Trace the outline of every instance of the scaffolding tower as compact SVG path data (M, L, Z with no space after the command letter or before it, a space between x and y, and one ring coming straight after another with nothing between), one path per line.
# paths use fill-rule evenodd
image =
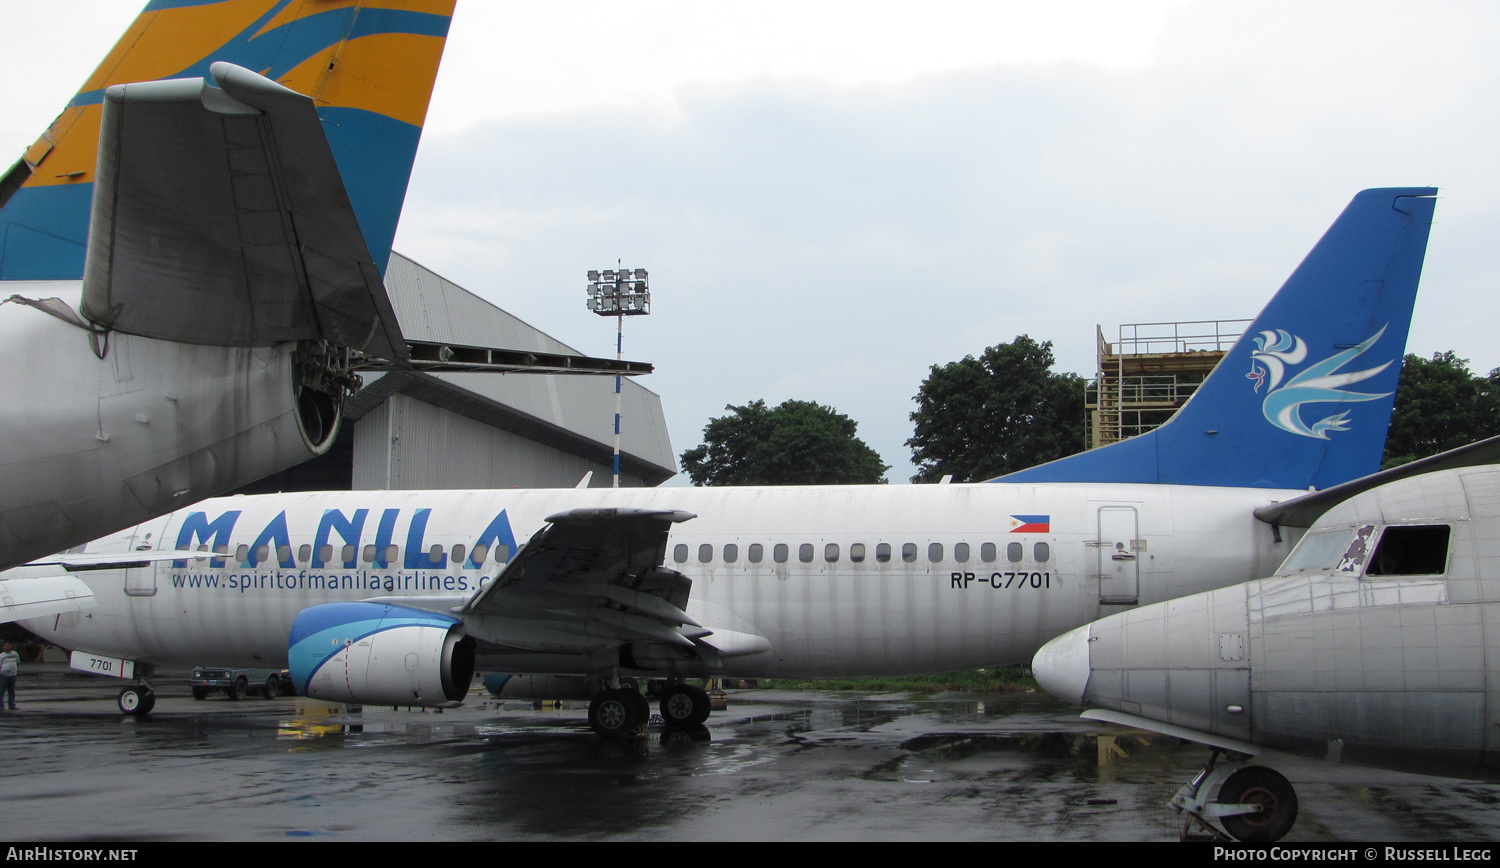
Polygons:
M1164 323L1140 323L1120 325L1117 343L1105 342L1101 326L1097 328L1097 374L1086 390L1087 423L1090 449L1132 437L1160 426L1181 407L1235 343L1251 320L1217 320Z

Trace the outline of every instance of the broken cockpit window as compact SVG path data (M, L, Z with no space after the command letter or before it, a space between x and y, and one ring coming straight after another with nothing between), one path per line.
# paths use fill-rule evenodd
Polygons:
M1450 528L1447 524L1428 526L1393 526L1385 529L1366 570L1366 576L1416 576L1439 575L1446 571Z
M1276 572L1278 576L1291 575L1312 571L1354 571L1362 562L1374 526L1365 526L1356 530L1345 528L1310 532L1301 540Z

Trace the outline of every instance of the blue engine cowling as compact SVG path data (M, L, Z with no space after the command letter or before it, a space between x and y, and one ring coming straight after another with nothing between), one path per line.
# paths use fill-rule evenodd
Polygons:
M289 669L298 694L325 700L358 704L405 706L451 706L460 703L466 695L474 672L474 640L462 633L462 621L451 616L387 604L368 602L339 602L308 607L296 617L289 638Z

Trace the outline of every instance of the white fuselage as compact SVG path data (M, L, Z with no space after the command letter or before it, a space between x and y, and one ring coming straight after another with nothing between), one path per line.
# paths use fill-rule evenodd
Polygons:
M1185 486L987 483L962 485L588 490L372 491L221 498L169 515L88 547L93 552L188 548L228 552L220 563L203 556L122 571L79 573L96 593L94 608L25 624L62 647L157 663L284 666L292 619L308 605L385 597L424 598L438 612L459 605L499 572L495 549L513 553L556 512L583 507L669 508L694 512L699 517L673 527L663 563L693 579L687 611L706 627L760 634L772 650L726 660L728 675L801 677L912 673L1024 662L1050 637L1114 611L1239 582L1273 570L1296 541L1253 518L1252 509L1296 492ZM587 672L580 657L489 654L490 670ZM481 544L492 551L474 565L470 555Z
M293 344L256 348L192 345L117 333L96 334L30 306L12 302L0 305L0 368L5 369L4 412L0 414L0 568L12 566L98 537L288 467L321 451L301 431L294 396ZM82 282L76 281L16 281L0 283L0 298L58 299L76 311Z

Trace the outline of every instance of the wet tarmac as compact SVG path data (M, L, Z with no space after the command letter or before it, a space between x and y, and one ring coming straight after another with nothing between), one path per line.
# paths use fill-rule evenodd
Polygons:
M155 679L159 701L148 719L123 718L114 707L119 683L67 671L49 663L22 673L17 713L0 713L0 788L9 833L44 841L258 840L924 840L1177 840L1179 823L1165 803L1207 758L1205 748L1094 725L1043 694L909 696L755 690L731 691L730 704L697 733L652 731L646 740L604 741L590 733L581 700L550 709L489 699L477 688L463 708L442 713L375 708L351 709L303 699L191 700L184 679L171 672ZM1449 843L1500 839L1500 785L1388 772L1276 754L1265 758L1296 785L1302 809L1288 841L1423 841Z

